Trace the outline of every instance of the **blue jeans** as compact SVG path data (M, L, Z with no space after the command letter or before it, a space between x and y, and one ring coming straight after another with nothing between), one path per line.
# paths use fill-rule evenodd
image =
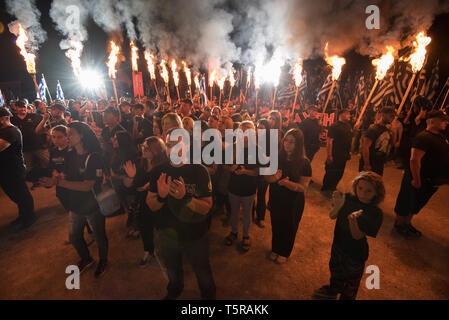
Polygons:
M163 259L167 271L169 282L167 289L167 296L173 299L177 298L182 292L184 287L183 260L183 254L185 254L191 265L196 276L202 300L214 300L216 296L216 288L209 260L209 246L207 234L196 240L180 243L165 235L164 232L158 232L158 236L159 252Z
M94 237L98 247L100 260L107 260L108 252L108 241L105 229L105 217L97 210L87 216L77 214L73 212L70 212L70 226L69 239L71 243L76 250L81 259L89 259L90 253L84 238L84 228L87 222L92 228Z
M231 220L232 232L237 235L238 231L238 227L239 219L240 207L242 207L243 219L243 237L249 237L249 230L251 219L252 209L253 203L254 205L255 194L250 196L239 196L229 193L229 199L231 207Z

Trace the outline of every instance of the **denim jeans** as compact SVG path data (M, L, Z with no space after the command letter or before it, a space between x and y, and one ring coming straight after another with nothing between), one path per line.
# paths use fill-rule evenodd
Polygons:
M255 194L250 196L239 196L229 193L229 199L231 206L231 221L232 231L234 234L238 234L239 215L240 211L240 207L242 207L243 221L243 237L249 237L249 230L251 219L252 209L253 203L254 205Z
M214 300L216 297L216 288L209 260L209 244L207 234L199 239L191 241L186 241L182 243L174 240L160 231L158 233L158 250L164 262L167 272L169 280L167 288L167 296L173 299L177 298L182 292L184 288L183 259L183 254L185 254L191 265L196 276L202 300Z
M83 259L89 259L90 253L84 238L84 227L88 222L93 230L93 234L98 247L99 255L100 260L107 260L108 254L108 241L105 228L105 217L98 210L87 216L77 214L73 212L70 212L70 226L69 239L71 243L76 250L79 256Z

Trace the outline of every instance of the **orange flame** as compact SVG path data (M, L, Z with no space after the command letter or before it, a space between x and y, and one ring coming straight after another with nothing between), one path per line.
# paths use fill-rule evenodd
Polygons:
M419 72L422 68L425 61L426 53L427 53L426 48L427 45L431 42L431 38L426 36L424 32L420 32L417 36L415 41L413 43L414 48L415 46L415 50L414 53L405 61L410 61L412 68L413 73L415 73Z
M251 67L249 67L247 73L247 87L250 87L251 81Z
M342 69L343 65L347 62L345 59L336 55L329 57L328 54L328 43L326 43L325 50L325 59L328 64L332 66L332 80L335 81L339 79Z
M114 41L112 41L110 42L111 46L111 51L108 60L107 64L110 78L115 79L117 70L115 68L118 61L118 54L120 50L120 47L117 46Z
M200 86L199 75L200 74L197 74L194 79L195 85L198 90Z
M191 72L187 65L185 61L182 61L183 67L184 67L184 71L186 76L189 87L191 86Z
M299 59L297 63L295 66L293 71L293 75L295 82L296 87L299 87L301 83L303 78L302 77L302 72L303 68L302 64L300 60Z
M19 36L17 37L16 44L20 49L20 52L22 56L23 56L26 63L28 73L32 74L36 74L35 65L35 60L36 56L34 54L27 52L27 51L25 47L26 42L27 44L28 38L25 31L22 27L21 24L18 24L19 30Z
M375 66L377 66L376 79L378 80L382 80L385 76L388 70L394 62L394 58L393 54L394 52L394 48L390 46L386 46L388 52L378 59L374 59L371 63Z
M154 80L156 79L155 72L155 66L153 61L154 57L148 50L146 51L145 52L145 58L147 62L148 68L148 70L150 74L151 79Z
M160 64L161 68L161 76L166 84L168 84L169 80L168 70L167 69L166 65L166 61L163 59Z
M177 65L174 59L173 59L171 64L171 68L172 72L175 85L176 86L178 86L179 82L179 73L177 71Z
M226 81L226 76L220 79L217 79L217 83L220 88L220 90L222 90L224 85L225 79Z
M236 80L235 81L234 71L232 68L229 73L229 78L230 86L233 87L234 87Z
M81 71L81 55L83 47L82 42L77 40L70 40L71 46L71 48L66 51L66 55L71 61L72 68L75 75L78 77Z
M131 51L132 69L134 72L138 72L138 67L137 60L139 59L138 54L138 48L135 46L134 41L131 41L130 43Z
M209 78L209 87L213 87L213 84L216 79L215 80L216 76L216 70L213 70L210 75Z

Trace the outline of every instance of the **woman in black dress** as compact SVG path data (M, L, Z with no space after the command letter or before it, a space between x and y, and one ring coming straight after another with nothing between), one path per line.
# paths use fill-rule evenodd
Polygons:
M309 160L304 156L304 138L302 132L298 129L290 129L285 135L281 143L279 154L279 164L277 173L272 176L267 176L266 178L270 185L268 206L271 214L272 234L272 251L270 255L270 259L278 263L284 263L290 255L293 248L298 227L304 210L305 198L304 194L311 180L312 171Z

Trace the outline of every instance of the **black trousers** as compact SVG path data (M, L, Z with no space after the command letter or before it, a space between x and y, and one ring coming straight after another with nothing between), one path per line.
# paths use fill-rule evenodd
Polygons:
M395 210L396 214L400 216L409 216L414 214L418 214L420 210L424 207L433 195L438 189L438 187L432 185L428 180L422 179L422 186L420 189L416 189L411 185L412 177L410 170L405 170L401 184L401 187L396 201Z
M371 167L371 171L376 173L381 176L383 176L384 166L385 162L381 160L377 160L375 161L371 160L370 163ZM359 166L359 172L365 171L364 168L364 163L363 156L360 157Z
M34 201L32 196L25 181L25 172L19 172L9 173L1 172L0 179L0 185L6 194L11 200L17 204L19 212L19 217L21 221L26 221L35 217L34 209Z
M304 209L304 194L300 193L298 202L296 205L292 203L290 208L284 205L281 207L271 205L270 208L272 231L272 251L277 254L284 257L289 257L293 249L298 228Z
M347 256L339 246L332 245L331 258L329 264L330 272L331 276L330 281L330 286L333 291L340 293L340 300L355 300L361 280L363 275L365 263L362 261L355 260Z
M336 190L337 186L339 182L343 176L346 164L346 160L338 160L334 159L334 161L330 164L329 165L326 161L325 168L325 175L323 179L323 183L322 190L325 191L329 190L332 191Z
M138 221L138 225L140 233L144 248L144 251L154 254L154 220L150 212L144 210L140 210L137 216Z
M266 194L268 187L268 183L265 181L263 176L258 179L257 190L257 202L255 208L256 206L256 216L257 220L261 220L262 222L265 218L266 210Z
M315 155L319 150L319 146L318 148L315 146L311 147L309 146L305 146L305 151L306 155L311 163Z

